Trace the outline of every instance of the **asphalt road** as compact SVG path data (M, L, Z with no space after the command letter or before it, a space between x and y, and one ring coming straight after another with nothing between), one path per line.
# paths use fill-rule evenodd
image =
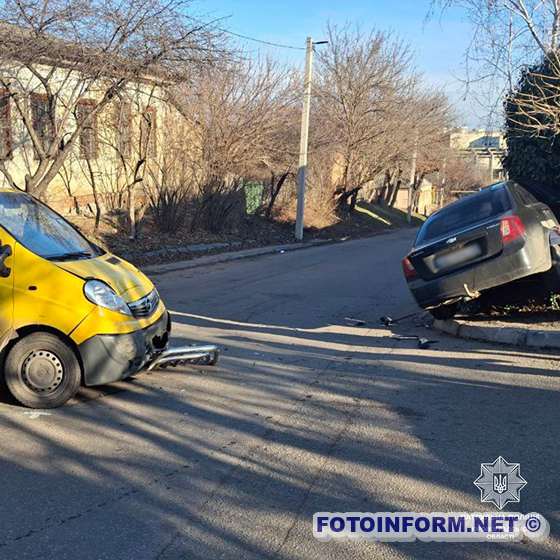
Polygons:
M14 405L5 394L0 399L0 559L70 559L147 560L242 559L560 558L559 397L558 357L460 340L425 331L418 316L389 330L379 326L380 315L397 316L415 308L401 276L400 259L411 242L411 231L402 231L373 238L160 275L154 278L175 319L175 340L215 341L226 348L218 368L186 368L140 375L132 381L96 390L84 390L71 405L42 415ZM482 544L315 542L311 532L312 514L317 511L494 511L494 506L482 503L473 482L480 472L480 464L500 456L521 464L521 475L528 481L519 504L510 504L506 510L543 513L551 523L553 533L545 544L486 543ZM440 341L427 350L417 350L415 342L392 339L393 334L425 334ZM366 320L366 326L347 326L346 316Z

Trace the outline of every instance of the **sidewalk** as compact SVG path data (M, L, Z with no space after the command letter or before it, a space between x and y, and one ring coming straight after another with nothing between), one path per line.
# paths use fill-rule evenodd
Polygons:
M527 320L470 320L458 318L445 321L435 320L433 324L434 328L456 337L510 345L524 347L546 349L560 349L560 330L557 322L552 321L534 322Z
M154 265L142 266L142 270L149 275L158 275L220 263L270 254L281 253L329 244L343 242L343 239L328 239L324 240L315 240L299 243L294 243L261 247L231 252L227 252L204 256L192 259Z

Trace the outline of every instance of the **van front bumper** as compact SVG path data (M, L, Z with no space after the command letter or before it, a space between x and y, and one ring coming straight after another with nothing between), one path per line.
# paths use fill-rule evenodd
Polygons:
M124 379L142 369L151 359L154 355L163 350L167 346L171 324L169 313L165 311L157 321L148 327L126 334L104 335L96 335L81 343L78 347L82 361L84 382L86 386L102 385Z

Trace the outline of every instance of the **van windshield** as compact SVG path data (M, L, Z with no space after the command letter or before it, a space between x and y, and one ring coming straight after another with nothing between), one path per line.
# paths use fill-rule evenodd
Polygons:
M91 243L63 218L44 205L24 193L10 192L0 192L0 224L19 242L32 252L46 259L55 261L70 260L76 260L95 257L101 254L101 250Z

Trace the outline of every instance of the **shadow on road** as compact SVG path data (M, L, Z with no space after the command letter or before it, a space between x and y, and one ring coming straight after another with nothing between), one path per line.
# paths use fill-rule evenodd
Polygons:
M428 350L419 350L414 341L396 341L393 334L426 333L412 321L400 324L392 331L379 326L377 309L364 313L365 327L284 316L278 324L197 314L175 313L175 342L208 341L224 347L222 363L216 368L188 368L142 375L132 382L83 393L77 403L34 419L5 399L1 406L0 470L3 482L0 557L59 557L69 550L86 550L82 558L234 559L351 558L557 558L558 546L560 480L556 472L560 457L557 441L559 384L553 356L469 343L428 333L441 341ZM543 546L520 544L314 543L310 520L315 511L479 511L492 508L480 502L474 483L482 463L500 456L521 464L521 472L528 482L520 504L510 504L509 511L538 511L550 520L553 537Z

